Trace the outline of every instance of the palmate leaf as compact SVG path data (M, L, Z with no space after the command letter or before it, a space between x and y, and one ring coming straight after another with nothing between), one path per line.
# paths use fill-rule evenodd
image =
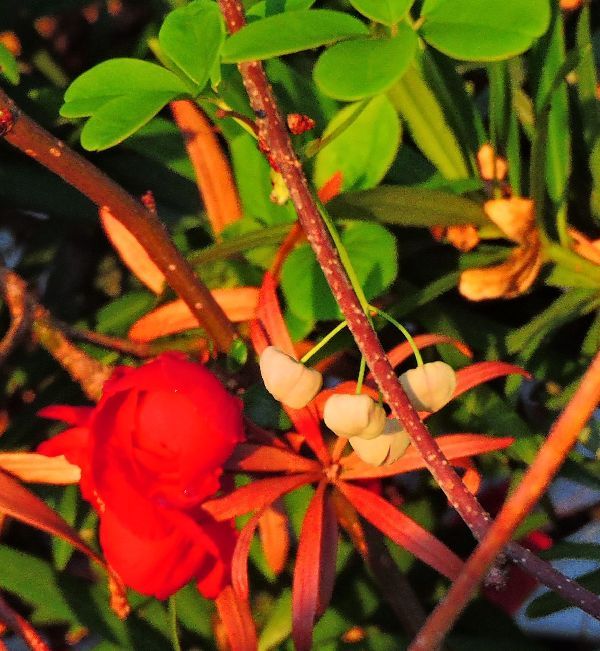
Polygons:
M338 535L337 520L326 481L321 481L309 505L302 524L294 572L292 595L292 634L296 649L300 651L309 651L312 647L312 631L315 620L327 607L331 598L335 578Z
M462 561L449 549L434 536L388 502L371 491L341 480L336 487L348 499L360 514L395 543L405 548L419 559L450 579L455 579L462 567Z

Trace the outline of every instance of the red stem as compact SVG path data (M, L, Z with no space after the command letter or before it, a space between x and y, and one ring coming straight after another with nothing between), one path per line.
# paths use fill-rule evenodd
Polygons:
M12 100L0 89L0 119L3 129L0 133L11 144L39 162L81 192L99 207L107 207L112 215L135 237L164 275L168 283L185 302L222 352L228 352L237 334L231 323L206 287L196 276L192 268L171 241L164 227L156 215L141 204L116 183L92 164L49 133L17 108Z
M401 386L380 342L367 317L349 280L317 207L300 163L294 151L283 119L278 110L273 92L260 62L250 61L238 65L252 107L257 117L259 139L267 145L271 156L286 182L299 219L337 302L385 400L396 417L400 419L414 444L421 454L429 470L453 506L478 539L483 537L490 525L490 517L467 489L459 476L449 463L412 406ZM566 585L562 575L519 545L511 544L505 549L515 562L521 564L541 581L600 620L600 599L575 584ZM242 4L237 0L219 0L219 4L230 33L234 33L246 25Z
M600 400L600 352L592 362L571 400L555 423L534 461L526 473L517 489L506 501L491 527L465 565L444 599L432 613L410 647L410 651L430 651L436 649L466 605L494 559L511 537L516 529L533 507L560 467Z

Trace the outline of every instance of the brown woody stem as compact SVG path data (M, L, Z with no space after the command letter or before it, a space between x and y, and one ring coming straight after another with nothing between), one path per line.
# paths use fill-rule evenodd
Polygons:
M410 647L410 651L430 651L436 648L464 608L496 556L510 539L522 520L528 514L547 487L576 441L579 434L600 401L600 353L598 353L585 374L576 392L553 426L545 442L515 491L506 501L487 533L469 559L442 602L434 610Z
M222 352L228 352L237 334L231 323L203 283L198 279L193 270L171 241L164 227L156 215L147 209L116 183L87 160L41 127L21 111L0 88L0 114L3 118L4 131L3 135L8 142L52 171L87 197L99 207L107 207L112 215L135 237L164 275L169 285L183 300Z
M380 342L367 317L349 280L317 207L300 162L291 144L284 121L278 110L273 92L260 61L247 61L238 65L253 110L256 114L260 140L266 143L273 161L277 166L287 185L299 219L336 300L385 400L396 417L400 419L414 444L421 454L429 470L453 506L478 540L484 536L490 525L490 518L456 473L419 417L402 388ZM590 592L574 584L566 584L564 576L520 546L514 543L505 548L514 562L521 564L539 580L558 592L565 598L600 619L600 600ZM234 33L246 25L242 4L237 0L219 0L219 4L230 33Z

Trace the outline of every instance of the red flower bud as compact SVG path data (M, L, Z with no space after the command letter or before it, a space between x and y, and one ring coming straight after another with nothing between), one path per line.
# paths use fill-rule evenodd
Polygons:
M228 393L216 377L202 366L188 361L181 354L167 353L138 368L118 367L105 385L102 398L95 408L51 407L40 412L43 416L64 420L75 426L39 446L39 452L52 456L63 454L82 469L81 488L83 496L94 505L100 516L100 542L107 560L127 585L144 594L164 599L195 578L200 592L207 597L216 597L228 581L229 565L235 542L235 531L231 523L214 521L201 507L202 502L219 490L223 464L243 437L240 401Z

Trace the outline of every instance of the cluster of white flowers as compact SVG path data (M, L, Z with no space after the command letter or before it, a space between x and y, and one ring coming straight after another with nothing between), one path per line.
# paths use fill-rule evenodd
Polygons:
M383 407L366 394L333 394L327 400L324 407L324 422L336 435L347 438L358 456L367 463L374 465L392 464L405 452L410 441L407 432L396 418L388 418ZM296 409L306 406L318 393L322 385L322 376L318 371L308 368L274 346L268 346L260 356L260 370L267 390L282 403ZM417 411L436 412L451 400L456 386L456 374L450 366L440 361L428 363L403 373L399 379L412 404Z

